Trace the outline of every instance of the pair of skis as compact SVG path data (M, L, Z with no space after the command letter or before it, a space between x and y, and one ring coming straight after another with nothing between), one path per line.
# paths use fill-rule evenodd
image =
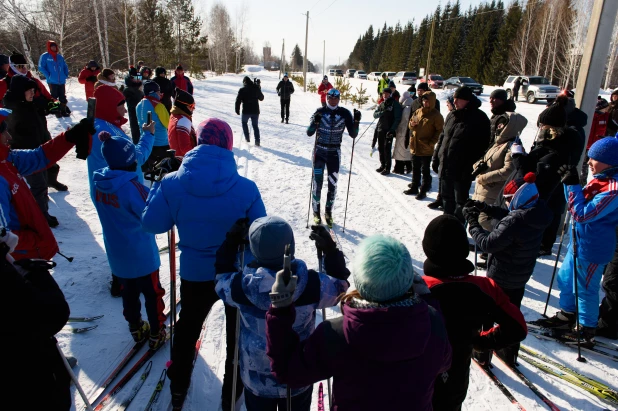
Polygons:
M103 314L98 316L94 316L88 317L84 316L80 317L69 317L68 321L69 323L86 322L91 322L99 319L103 317ZM98 325L91 325L93 326L79 327L75 327L71 326L63 328L63 331L68 331L72 333L81 333L89 331L94 329L98 327Z
M532 334L539 339L550 340L573 349L578 349L577 345L577 341L562 337L554 333L551 329L541 328L535 324L527 323L529 334ZM614 361L618 361L618 347L614 345L599 341L595 341L594 346L590 346L582 344L581 346L581 350L610 359ZM607 352L612 350L614 353Z

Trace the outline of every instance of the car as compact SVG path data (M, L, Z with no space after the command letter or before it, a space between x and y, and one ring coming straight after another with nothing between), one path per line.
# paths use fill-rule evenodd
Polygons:
M387 73L387 77L391 80L393 80L393 79L397 73L395 72L385 72Z
M334 75L336 77L344 77L344 73L343 70L339 69L336 69Z
M355 73L354 77L358 79L367 79L367 75L364 71L360 70L359 70Z
M392 78L389 76L396 84L400 84L409 85L415 84L417 80L417 76L415 72L409 71L400 71L395 74Z
M443 82L443 88L447 90L448 89L455 89L464 86L471 88L473 92L478 96L483 93L483 86L470 77L455 76L450 78Z
M345 77L352 78L354 77L354 73L357 71L354 69L347 69L345 73Z
M331 76L335 76L335 71L337 70L333 69L329 69L329 74L327 75Z
M381 76L381 72L376 71L372 71L374 72L370 72L367 76L367 79L373 81L379 81L379 80Z
M443 87L444 80L441 75L437 74L429 74L429 82L428 84L430 88L434 89L438 89ZM424 76L420 78L420 82L425 82L426 80L425 76Z
M546 100L548 104L553 103L557 96L560 94L561 90L559 87L551 85L548 79L542 76L513 75L509 75L505 81L502 87L506 90L508 98L511 98L513 94L512 91L516 77L521 77L521 86L519 91L519 95L524 97L528 103L533 104L538 100Z

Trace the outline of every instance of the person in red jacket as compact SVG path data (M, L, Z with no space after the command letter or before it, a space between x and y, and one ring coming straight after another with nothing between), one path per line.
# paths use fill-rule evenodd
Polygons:
M323 107L327 106L326 105L326 95L329 90L333 88L333 85L328 81L328 77L325 75L319 87L318 88L318 94L320 94L320 98L322 106Z
M19 236L19 241L12 256L15 260L30 258L52 259L59 250L58 245L45 217L40 209L25 180L24 176L50 167L62 158L77 143L78 156L89 152L91 135L95 132L92 122L85 119L75 126L33 150L11 150L9 146L11 138L5 120L12 111L5 109L0 109L0 226L5 227Z
M186 153L194 148L197 144L196 133L192 125L192 114L195 107L195 103L192 95L176 87L174 95L176 96L174 101L168 126L168 139L170 148L176 151L175 155L183 158Z
M606 99L600 98L597 102L596 108L594 114L590 132L584 155L584 159L580 176L580 182L583 187L587 184L588 168L588 151L592 145L598 140L605 137L607 132L607 126L609 119L609 104Z
M79 72L78 81L80 84L84 84L85 88L86 99L93 97L94 93L94 86L97 81L97 77L101 70L96 61L92 60Z
M175 74L170 80L174 89L179 89L185 91L191 95L193 95L193 86L190 79L184 75L184 70L182 66L178 65L175 71Z

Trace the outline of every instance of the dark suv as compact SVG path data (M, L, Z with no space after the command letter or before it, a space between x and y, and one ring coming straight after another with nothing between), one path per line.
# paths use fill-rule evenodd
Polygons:
M483 94L483 86L470 77L463 77L455 76L457 77L452 77L448 79L444 82L443 89L455 89L464 86L470 87L477 96Z

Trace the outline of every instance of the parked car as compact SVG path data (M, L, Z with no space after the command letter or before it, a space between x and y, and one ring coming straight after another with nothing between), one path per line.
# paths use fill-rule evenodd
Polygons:
M372 71L374 72L370 72L367 76L367 79L373 81L379 81L379 80L381 76L381 72L376 71Z
M477 96L483 94L483 86L470 77L463 77L455 76L457 77L452 77L443 82L443 89L454 89L458 88L462 86L466 86L472 89L472 90Z
M336 69L335 72L334 76L337 77L343 77L344 75L344 74L343 70L339 69Z
M524 97L528 103L532 104L539 100L546 100L548 104L552 104L561 91L559 87L551 85L548 79L541 76L529 76L523 75L519 76L515 75L509 75L502 87L507 91L508 98L511 98L515 79L521 76L521 86L519 91L519 95Z
M358 79L367 79L367 75L364 71L360 70L359 70L355 73L354 77Z
M430 88L435 89L442 88L443 86L444 80L441 75L437 74L429 74L429 82L428 84ZM424 76L420 78L420 82L424 82L426 81L426 77Z
M327 75L331 76L335 76L335 74L336 70L334 69L329 69L329 74Z
M385 72L387 73L387 77L391 80L393 80L393 79L397 73L395 72Z
M345 73L345 77L352 78L353 78L356 71L355 69L347 69Z
M417 79L417 76L415 72L407 71L401 71L396 73L392 80L397 84L411 85L416 83Z

